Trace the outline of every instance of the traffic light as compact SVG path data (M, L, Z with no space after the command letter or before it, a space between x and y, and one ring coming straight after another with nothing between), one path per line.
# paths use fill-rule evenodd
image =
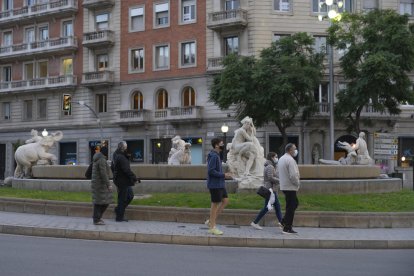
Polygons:
M71 95L69 94L64 94L63 97L63 111L70 111L71 109Z

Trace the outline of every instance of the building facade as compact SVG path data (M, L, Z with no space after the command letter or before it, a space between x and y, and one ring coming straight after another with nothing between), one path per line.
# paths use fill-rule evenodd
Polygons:
M119 141L127 141L133 162L154 163L166 163L171 145L171 138L177 135L192 143L192 159L194 164L202 164L210 147L210 138L222 135L220 128L224 123L229 126L226 140L231 141L234 130L239 127L232 110L220 111L209 99L209 87L214 73L220 72L222 59L230 53L258 56L261 50L282 37L302 30L314 36L316 49L323 50L326 43L327 22L319 22L317 16L322 13L318 0L175 0L122 0L0 0L0 179L13 174L14 168L13 154L16 147L30 137L30 129L54 131L62 130L65 136L52 151L57 155L59 164L86 164L90 162L94 146L104 140L108 142L110 153L114 151ZM327 158L329 150L329 73L326 69L323 81L315 91L315 99L319 105L319 112L306 122L297 121L294 127L288 129L290 140L297 143L300 150L299 163L313 163L318 157ZM398 156L409 155L414 146L413 122L414 106L402 106L403 113L397 117L379 113L367 106L363 114L364 118L370 118L374 124L361 126L367 134L370 153L374 151L374 133L386 131L399 139ZM344 11L357 12L378 8L390 8L414 16L414 0L344 0ZM269 125L258 129L257 136L266 151L279 149L282 137L275 125ZM346 85L337 66L341 53L334 51L334 92ZM353 140L341 124L335 124L335 140ZM398 160L378 160L390 172L399 164ZM344 154L337 151L336 158Z

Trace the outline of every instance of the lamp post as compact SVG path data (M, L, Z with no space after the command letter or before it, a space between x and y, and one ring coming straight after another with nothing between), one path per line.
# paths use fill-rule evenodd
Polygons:
M94 115L97 120L98 125L100 129L100 140L102 144L104 142L103 137L103 131L101 121L98 115L93 108L92 108L87 104L83 101L80 101L76 102L77 104L87 107Z
M334 160L335 139L334 138L334 96L335 98L334 89L334 80L333 57L333 48L331 44L327 44L328 48L329 60L329 95L330 127L330 159ZM333 20L337 21L341 21L341 15L339 9L343 7L343 1L331 0L327 0L320 2L320 8L326 8L327 14L329 21L329 26L331 26ZM322 15L318 15L319 21L322 21L326 16Z
M221 130L223 134L224 139L223 139L224 144L223 157L223 161L225 164L227 160L226 147L226 135L229 129L229 128L225 123L221 126Z
M412 188L414 191L414 156L412 156L411 159L410 163L412 168ZM406 161L406 157L404 156L402 156L401 159L402 162L405 162Z

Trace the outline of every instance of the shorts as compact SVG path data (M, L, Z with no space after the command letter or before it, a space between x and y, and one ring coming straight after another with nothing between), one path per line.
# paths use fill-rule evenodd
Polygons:
M228 198L228 196L227 192L225 188L215 188L213 189L209 189L211 197L211 202L216 203L222 202L223 198Z

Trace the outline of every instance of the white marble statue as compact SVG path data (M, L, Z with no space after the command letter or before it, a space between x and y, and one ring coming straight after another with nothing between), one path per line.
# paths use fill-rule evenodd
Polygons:
M47 151L53 146L55 142L61 140L63 137L63 133L60 131L55 132L50 135L44 137L36 135L38 131L32 130L32 139L26 140L26 144L18 147L15 153L15 159L17 164L14 175L15 178L29 178L33 175L31 169L33 165L42 165L49 164L57 160L56 156Z
M338 161L334 160L319 159L319 164L340 165L374 165L374 160L370 157L367 149L367 145L365 139L365 133L360 131L359 136L360 137L356 140L356 144L351 144L344 142L338 141L337 145L338 147L347 151L347 157L341 157Z
M191 164L191 144L187 143L183 140L182 140L180 136L175 136L172 140L172 147L169 153L168 162L169 165Z
M240 189L240 184L246 188L254 188L263 176L263 171L265 159L264 158L264 150L256 137L256 130L254 126L252 118L246 117L241 121L242 125L239 129L235 130L234 137L231 143L226 147L229 149L227 157L227 163L229 171L232 172L236 179L242 179L241 183L238 184Z

